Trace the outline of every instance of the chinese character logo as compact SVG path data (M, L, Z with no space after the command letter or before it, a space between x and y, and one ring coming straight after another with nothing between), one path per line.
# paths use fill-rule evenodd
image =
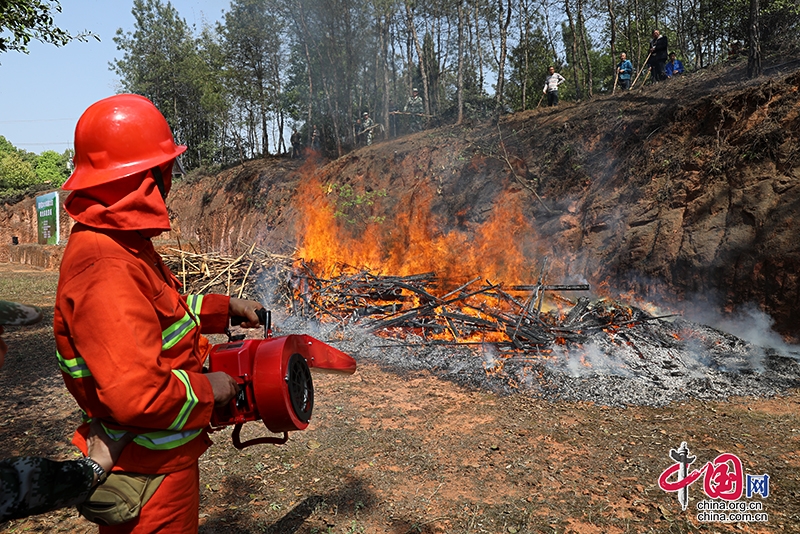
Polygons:
M745 478L741 461L736 455L728 453L720 454L713 460L706 463L702 468L689 471L689 466L697 459L690 454L686 441L682 442L679 448L670 450L669 458L675 462L662 473L658 480L659 487L665 492L677 492L679 501L684 511L688 507L688 487L695 482L698 478L703 477L703 491L709 498L733 501L740 499L745 492ZM768 484L769 479L768 475L757 476L747 475L747 494L748 498L755 494L759 494L764 497L768 496L769 491Z

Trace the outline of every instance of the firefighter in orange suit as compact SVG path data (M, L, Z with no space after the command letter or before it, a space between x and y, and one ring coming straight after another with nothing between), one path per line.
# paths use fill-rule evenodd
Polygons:
M151 238L171 228L165 198L170 189L173 163L187 147L176 145L166 119L148 99L137 95L115 95L92 104L79 119L75 133L75 170L62 188L72 191L64 206L75 222L61 264L54 317L57 357L67 387L89 419L99 419L112 437L135 433L134 441L123 451L112 473L167 474L135 519L112 526L100 526L100 533L182 533L198 531L199 487L198 457L212 444L206 432L214 406L226 403L236 394L236 382L225 373L202 373L202 367L210 346L203 334L224 332L230 315L246 317L243 327L257 327L260 303L216 295L180 295L179 284L152 245ZM86 453L87 423L76 430L73 442Z

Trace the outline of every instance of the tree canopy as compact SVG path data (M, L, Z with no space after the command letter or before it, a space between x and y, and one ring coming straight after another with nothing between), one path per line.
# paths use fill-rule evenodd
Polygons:
M53 19L54 13L60 13L62 9L58 0L1 0L0 5L0 52L15 51L27 53L30 41L35 40L60 46L65 45L74 39L84 41L88 37L93 37L99 40L97 36L89 32L84 32L74 35L67 31L56 26Z
M286 151L285 130L297 127L308 145L315 125L319 129L323 152L336 157L359 144L359 119L366 110L391 136L419 126L537 106L548 64L555 66L568 80L561 89L561 100L581 100L612 91L619 52L625 52L638 71L646 62L652 29L659 29L689 71L747 55L749 75L759 75L762 54L779 49L797 31L800 20L800 4L792 0L438 0L231 0L219 23L198 28L189 26L169 0L133 0L134 29L119 29L114 40L121 55L110 64L124 90L149 97L165 115L178 141L190 146L183 159L186 167L216 166ZM52 16L62 10L59 0L0 0L0 51L26 51L31 39L61 46L74 39L85 40L91 33L72 34L56 26ZM425 112L416 118L403 111L414 87L419 89Z
M73 150L67 150L62 155L54 151L46 151L39 155L17 148L4 137L0 135L0 195L10 192L28 189L32 187L38 188L43 187L54 188L59 186L65 182L69 175L69 163L73 154Z
M359 119L366 110L391 136L406 131L415 124L403 110L413 87L420 90L425 110L420 120L429 124L534 107L539 103L547 65L554 65L569 81L562 86L562 100L581 100L612 91L619 54L625 52L638 72L647 60L652 30L659 29L689 71L747 56L747 50L776 51L798 27L800 9L795 1L779 0L439 0L428 2L405 0L232 0L219 23L201 28L190 27L171 4L162 0L134 0L132 9L136 22L133 31L119 30L115 41L121 56L110 65L120 77L123 89L150 97L165 114L179 141L188 145L185 164L190 167L223 165L286 150L284 131L295 126L309 145L314 125L321 132L322 148L330 156L340 155L359 143Z

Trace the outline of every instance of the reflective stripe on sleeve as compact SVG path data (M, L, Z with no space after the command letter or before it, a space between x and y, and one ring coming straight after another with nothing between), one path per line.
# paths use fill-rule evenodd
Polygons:
M66 359L56 350L56 355L60 369L74 379L84 378L93 376L84 359L80 357L76 357L72 359Z
M194 326L199 326L199 314L202 307L203 295L189 295L186 302L189 310L181 319L171 325L162 332L162 350L167 350L173 347L186 335L191 331Z
M170 326L162 332L162 350L168 350L177 344L196 324L188 312L178 321Z
M198 403L198 398L193 390L188 374L182 370L172 370L172 372L184 385L186 393L186 400L174 422L167 428L170 430L181 430L186 423L191 412Z
M192 294L187 296L186 302L190 310L195 316L197 319L198 324L199 322L199 317L201 312L203 299L204 295L196 295Z

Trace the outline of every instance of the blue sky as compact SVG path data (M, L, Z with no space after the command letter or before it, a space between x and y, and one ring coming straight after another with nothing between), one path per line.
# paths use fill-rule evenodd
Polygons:
M72 147L75 124L85 109L94 102L117 92L118 78L109 68L109 64L123 55L116 48L113 38L120 27L126 32L133 31L132 0L61 0L62 12L55 17L56 25L74 34L87 30L99 36L102 41L72 42L61 48L31 41L29 54L10 52L0 54L0 134L18 148L37 153L52 149L60 153ZM228 10L229 1L199 0L171 0L172 4L189 25L200 29L204 22L212 23L220 19L222 10Z

